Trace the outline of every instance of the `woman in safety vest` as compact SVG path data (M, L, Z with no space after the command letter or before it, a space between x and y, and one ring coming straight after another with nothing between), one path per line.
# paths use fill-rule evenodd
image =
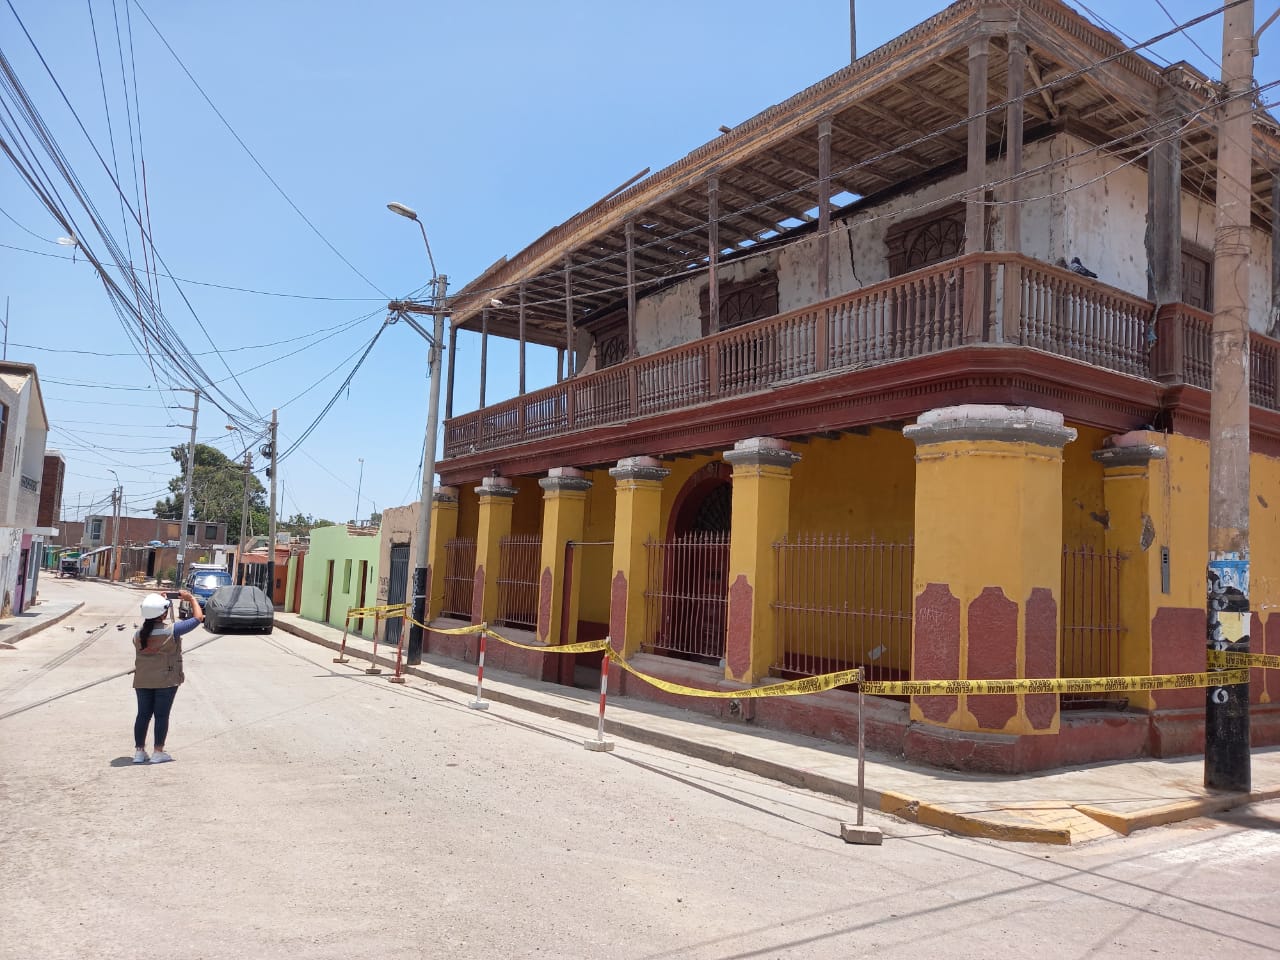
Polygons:
M142 601L140 609L144 622L133 638L135 649L134 687L137 700L137 714L134 726L135 753L133 759L134 764L169 762L174 759L164 748L168 729L170 712L178 687L184 681L181 637L197 627L204 619L203 611L190 592L183 590L177 595L189 604L194 616L171 624L165 622L171 602L159 593L148 594ZM147 730L154 716L154 752L149 758L145 748Z

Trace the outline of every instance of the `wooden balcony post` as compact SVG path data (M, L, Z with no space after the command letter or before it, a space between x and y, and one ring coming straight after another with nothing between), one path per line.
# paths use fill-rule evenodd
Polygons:
M628 219L625 224L626 270L627 302L628 359L633 359L637 354L636 307L634 242L634 220Z
M453 417L453 408L455 381L455 368L457 328L450 322L448 353L445 416L446 421Z
M522 397L526 391L526 283L523 279L519 285L518 331L519 343L518 386L518 392Z
M830 206L831 146L832 124L830 119L822 119L818 126L818 167L817 204L819 213L818 230L818 256L817 295L820 300L826 300L830 294Z
M986 248L983 187L986 177L987 106L990 38L984 35L971 40L968 53L969 111L966 176L965 255L981 254ZM976 257L972 257L964 270L964 290L963 343L980 342L985 337L987 294L987 265Z
M1025 66L1026 42L1018 34L1008 34L1006 123L1007 131L1005 182L1003 189L1004 249L1014 254L1021 254L1021 177L1023 161ZM1020 341L1022 274L1020 263L1010 257L1003 264L1003 281L1001 309L993 329L993 339Z
M481 313L481 347L479 381L479 409L484 410L486 399L487 352L488 344L488 325L489 311L486 307Z
M567 376L572 379L577 373L575 335L573 312L572 261L570 256L566 255L564 259L564 285L565 307L567 370Z
M1280 336L1280 168L1272 170L1271 207L1271 237L1272 245L1270 321L1268 325L1268 333L1272 336ZM1280 393L1280 380L1276 388Z
M711 176L708 181L708 314L704 321L702 332L703 337L718 331L720 315L718 277L719 249L719 177Z
M1157 311L1155 326L1156 341L1153 348L1150 364L1152 377L1163 382L1172 383L1185 381L1184 359L1184 338L1182 317L1176 303L1166 303L1160 305Z
M1178 109L1173 101L1174 85L1163 86L1157 102L1158 113L1166 121L1152 134L1155 142L1148 160L1148 221L1147 240L1150 280L1149 296L1160 306L1182 300L1181 211L1181 139L1178 135L1180 120L1169 119Z

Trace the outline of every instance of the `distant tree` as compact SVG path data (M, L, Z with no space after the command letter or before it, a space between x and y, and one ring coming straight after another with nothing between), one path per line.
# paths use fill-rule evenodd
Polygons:
M242 504L245 491L245 477L243 464L232 460L214 447L196 443L192 487L193 520L200 522L226 524L228 543L238 543ZM184 495L187 448L185 444L172 448L171 456L178 466L178 475L167 483L171 495L155 503L154 515L160 519L181 520L184 515ZM268 529L270 516L265 487L252 473L249 477L249 509L248 530L262 533Z
M379 511L375 511L370 514L368 521L368 525L373 526L380 526L382 519L382 513Z

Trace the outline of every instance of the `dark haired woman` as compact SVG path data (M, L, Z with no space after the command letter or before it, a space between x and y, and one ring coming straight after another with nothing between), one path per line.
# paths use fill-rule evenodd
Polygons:
M149 594L143 599L140 609L144 622L133 638L135 649L134 685L138 708L134 728L135 752L133 759L134 764L169 762L174 758L164 750L169 722L169 715L178 687L184 681L181 637L197 627L203 620L203 611L190 592L184 590L178 595L191 606L194 616L171 625L166 622L170 601L160 594ZM145 749L147 730L154 716L154 752L149 758Z

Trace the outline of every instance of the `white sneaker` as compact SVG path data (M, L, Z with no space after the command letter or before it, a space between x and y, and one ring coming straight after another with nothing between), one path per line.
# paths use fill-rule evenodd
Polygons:
M169 754L162 750L157 750L151 757L149 763L154 764L163 763L173 761L174 758Z
M148 754L142 749L137 749L134 755L132 762L135 764L144 764L149 762Z

